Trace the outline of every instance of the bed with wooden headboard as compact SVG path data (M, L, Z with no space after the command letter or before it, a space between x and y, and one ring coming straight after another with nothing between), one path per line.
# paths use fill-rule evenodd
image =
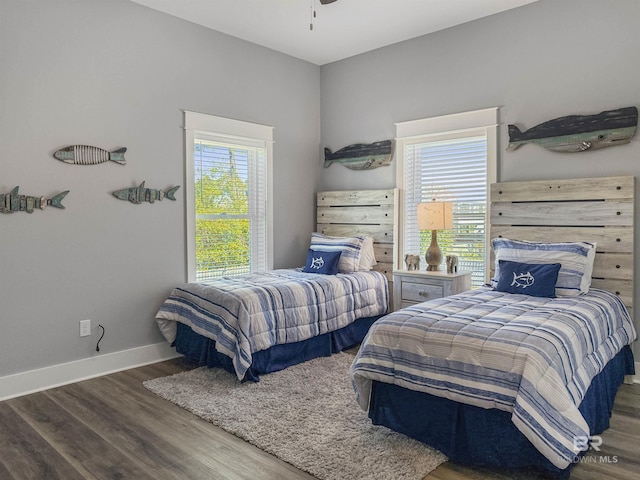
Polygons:
M397 190L338 191L318 193L318 231L326 235L311 235L305 268L291 268L219 278L205 283L186 283L174 288L157 313L156 320L165 338L176 347L177 352L201 365L222 367L236 374L238 379L257 380L260 374L267 373L320 356L325 356L352 346L360 342L373 322L388 312L390 301L388 283L395 255L397 207ZM334 237L372 236L373 241L360 239L353 241ZM371 271L374 255L378 263Z
M637 335L629 312L633 304L634 238L634 177L626 176L545 181L507 182L492 184L490 192L491 238L503 237L501 243L536 242L520 246L525 253L531 248L551 255L542 270L553 270L569 250L556 242L571 242L571 255L593 258L592 280L588 293L570 292L556 298L559 283L539 282L548 287L545 296L528 288L536 282L516 284L516 270L498 277L506 284L516 285L517 293L487 286L402 309L375 322L361 346L350 371L360 405L367 410L372 421L427 443L447 455L452 462L470 465L538 469L566 479L577 458L588 444L589 435L597 435L607 428L616 391L626 375L633 373L632 343ZM512 260L500 267L536 269L541 266Z

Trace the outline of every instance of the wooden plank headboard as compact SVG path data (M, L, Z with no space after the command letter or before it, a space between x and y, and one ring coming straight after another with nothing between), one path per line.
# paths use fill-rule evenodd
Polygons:
M377 264L374 269L385 274L390 283L392 279L392 274L397 257L398 221L398 189L386 189L384 190L365 190L325 191L317 193L317 231L324 234L334 236L346 236L361 235L374 237L374 247Z
M523 240L551 242L558 241L584 241L597 243L591 286L617 293L628 307L632 307L634 290L634 176L620 176L563 180L510 182L491 184L490 238L500 237ZM494 256L491 252L491 275L494 268Z

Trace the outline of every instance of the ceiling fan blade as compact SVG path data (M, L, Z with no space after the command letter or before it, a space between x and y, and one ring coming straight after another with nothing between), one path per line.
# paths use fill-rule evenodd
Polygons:
M337 0L320 0L320 3L323 5L329 4L334 2Z

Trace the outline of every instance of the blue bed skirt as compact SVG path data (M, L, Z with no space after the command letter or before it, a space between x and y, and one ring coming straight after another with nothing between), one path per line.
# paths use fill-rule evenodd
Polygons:
M328 356L360 343L371 326L380 316L359 319L341 329L303 341L294 343L277 345L265 350L254 353L252 364L242 380L259 381L259 375L272 372L319 357ZM181 323L177 323L177 335L174 344L177 352L185 356L188 360L201 366L216 367L221 367L235 374L231 358L215 350L215 341L196 333L189 327Z
M562 471L551 463L514 426L509 412L466 405L424 393L410 390L391 384L374 382L370 401L369 416L375 425L383 425L430 445L448 456L450 461L463 465L510 469L524 469L543 472L555 478L568 478L573 464ZM625 376L634 374L634 361L631 348L627 346L607 364L601 373L594 378L579 408L589 426L593 436L599 434L608 428L616 393Z

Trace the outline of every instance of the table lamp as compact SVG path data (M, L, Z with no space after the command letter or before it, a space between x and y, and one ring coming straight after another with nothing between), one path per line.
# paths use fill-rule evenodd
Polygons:
M427 271L438 271L442 262L443 256L437 242L437 230L453 229L453 202L447 202L431 201L433 202L422 203L418 204L417 208L418 230L432 230L431 243L426 252L425 257L427 264Z

